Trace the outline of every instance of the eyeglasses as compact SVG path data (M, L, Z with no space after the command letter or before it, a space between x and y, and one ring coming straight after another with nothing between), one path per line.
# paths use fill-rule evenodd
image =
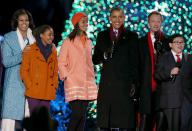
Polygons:
M184 45L185 44L182 40L182 42L177 41L173 41L174 44L179 45Z

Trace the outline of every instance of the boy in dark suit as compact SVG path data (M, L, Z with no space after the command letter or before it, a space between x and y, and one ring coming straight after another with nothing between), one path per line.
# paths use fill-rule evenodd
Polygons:
M183 53L184 45L185 44L183 36L179 34L176 34L171 37L169 45L171 47L171 51L166 53L159 58L155 67L154 76L154 78L160 87L161 91L160 92L160 109L162 109L168 125L168 130L171 131L180 131L180 116L182 101L182 94L181 77L180 73L183 69L181 68L185 61L185 57Z

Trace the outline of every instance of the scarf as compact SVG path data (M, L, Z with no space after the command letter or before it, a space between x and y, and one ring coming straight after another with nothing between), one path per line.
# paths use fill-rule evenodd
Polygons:
M124 25L122 25L118 30L118 35L115 41L115 43L117 43L123 30L124 30ZM110 38L111 42L113 42L114 36L113 28L111 24L110 31Z
M37 45L40 49L40 51L44 57L46 61L47 61L47 60L50 55L52 51L52 44L49 44L45 46L42 42L40 38L37 38L36 41L37 41Z
M21 33L20 32L18 28L17 28L16 32L18 39L21 49L22 50L25 48L26 44ZM35 41L34 36L33 38L32 32L30 28L28 28L27 33L27 37L28 39L30 44L33 44Z
M85 46L86 38L87 38L85 34L83 34L81 38L80 38L83 45L84 46Z
M151 38L150 31L148 33L148 44L150 52L151 60L152 76L152 92L156 90L156 86L157 84L154 79L153 77L154 69L154 65L156 62L156 60L154 64L154 59L154 57L153 59L154 55L153 56L154 52Z

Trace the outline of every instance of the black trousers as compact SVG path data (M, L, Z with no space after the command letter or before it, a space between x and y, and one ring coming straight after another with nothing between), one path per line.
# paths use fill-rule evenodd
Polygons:
M172 109L163 109L164 114L165 114L168 125L168 130L171 131L180 131L180 124L181 126L180 122L181 110L180 108L174 108Z
M181 131L192 131L192 103L187 99L188 98L184 96L183 102L181 110Z
M72 112L70 121L69 122L67 127L67 131L84 131L84 129L86 118L86 114L87 108L89 101L85 100L76 100L69 102Z
M154 123L155 121L156 123L156 131L166 131L165 119L164 115L162 111L157 111L156 113L152 114L148 115L150 114L141 114L140 122L139 131L153 131Z
M151 101L152 105L152 109L151 114L141 114L139 129L139 131L153 131L154 125L156 122L156 131L166 131L167 127L166 123L165 122L165 116L162 110L158 108L157 109L155 108L160 106L158 106L159 104L159 96L157 91L155 92L153 92L152 95Z

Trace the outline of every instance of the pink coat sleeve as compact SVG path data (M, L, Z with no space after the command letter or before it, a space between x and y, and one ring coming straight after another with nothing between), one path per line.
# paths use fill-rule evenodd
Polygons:
M69 65L68 60L68 53L69 43L70 45L69 41L70 42L68 38L62 41L64 42L62 43L59 55L58 63L59 75L61 80L65 80L63 79L68 76L68 72L67 67Z

